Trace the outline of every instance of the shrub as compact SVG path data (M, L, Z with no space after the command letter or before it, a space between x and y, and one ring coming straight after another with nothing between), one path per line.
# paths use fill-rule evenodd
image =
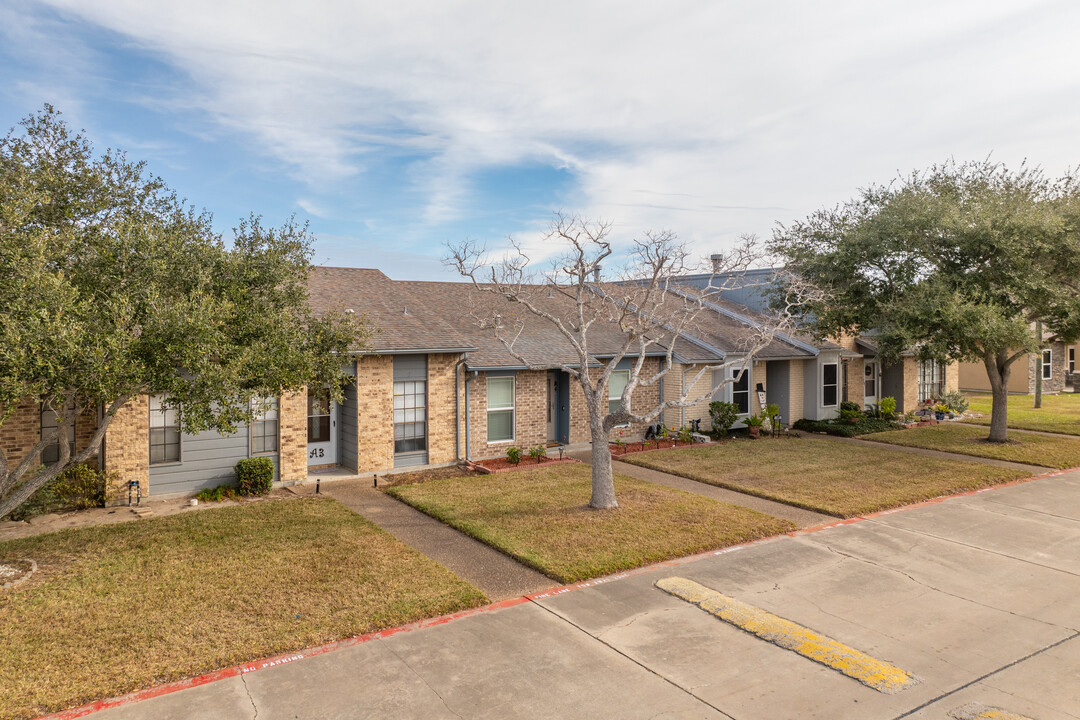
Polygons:
M54 479L38 490L21 506L9 514L11 520L25 520L35 516L52 512L72 510L83 510L95 507L103 507L106 499L106 489L111 478L88 462L69 466Z
M851 401L842 401L839 408L841 412L846 411L859 413L862 414L862 408L858 403Z
M897 427L895 421L863 417L853 424L847 422L829 421L816 421L805 419L801 419L795 422L793 428L807 432L823 432L828 434L846 437L852 437L865 434L895 429Z
M745 420L746 427L761 427L764 422L764 417L761 415L752 415Z
M521 448L515 447L509 447L506 453L507 457L507 461L511 464L515 465L519 464L522 456L522 452Z
M951 391L944 394L941 399L941 403L947 407L952 412L959 415L964 413L969 408L969 403L965 395L958 391Z
M897 403L894 397L888 396L882 398L878 406L882 417L889 419L893 418L895 415L897 407Z
M546 457L546 447L543 445L539 445L533 448L530 448L529 452L529 456L534 459L535 459L538 464L541 462L542 458Z
M678 433L678 439L683 442L688 444L692 443L693 439L692 432L689 427L681 427Z
M207 502L219 502L225 499L231 499L237 496L237 491L233 486L227 485L219 485L214 488L205 488L201 490L195 495L195 499Z
M264 495L270 493L274 476L274 465L270 458L266 457L244 458L236 463L237 493L242 496L255 495Z
M709 403L709 410L712 426L712 432L715 437L720 437L727 434L738 418L738 408L734 403L719 401L714 401Z
M842 408L839 413L839 417L844 420L857 420L863 418L864 414L860 411L847 408Z

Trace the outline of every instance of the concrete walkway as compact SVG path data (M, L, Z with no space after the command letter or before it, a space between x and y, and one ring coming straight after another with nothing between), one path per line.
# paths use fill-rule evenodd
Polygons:
M970 455L923 448L905 446L857 438L852 438L816 433L804 433L802 437L824 441L841 442L859 445L890 449L928 457L973 462L1027 472L1031 476L1044 474L1055 470L1055 468L1025 464Z
M520 596L555 586L557 582L478 541L372 488L370 480L338 480L322 486L322 493L333 498L409 546L438 562L477 587L492 601ZM297 494L310 495L314 494L314 484L295 487Z
M968 495L803 534L778 537L728 552L648 568L424 628L382 636L311 657L296 653L295 660L93 714L98 720L236 720L288 718L627 718L680 718L868 720L943 720L974 704L1037 720L1077 720L1080 710L1080 471ZM880 692L842 673L741 630L656 587L657 580L679 576L828 637L913 675L919 682L892 694Z

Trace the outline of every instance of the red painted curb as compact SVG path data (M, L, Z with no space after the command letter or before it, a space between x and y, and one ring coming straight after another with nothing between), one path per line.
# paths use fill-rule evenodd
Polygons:
M953 498L965 497L1078 471L1079 467L1048 472L988 487L940 497L901 507L835 521L826 524L805 528L728 547L664 561L607 576L556 587L543 591L501 601L481 607L441 616L337 641L291 653L286 653L234 666L191 678L133 692L125 695L38 717L36 720L73 720L99 711L146 700L233 677L362 644L377 639L387 638L397 634L445 624L455 620L558 596L573 591L589 588L667 568L675 567L726 554L786 537L795 537L853 524L880 517L940 503Z

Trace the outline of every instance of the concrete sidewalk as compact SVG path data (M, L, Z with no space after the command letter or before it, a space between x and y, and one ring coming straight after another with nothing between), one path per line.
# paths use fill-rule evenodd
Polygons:
M555 586L557 582L478 541L372 488L370 480L338 480L322 486L322 493L333 498L411 547L435 560L480 589L492 601L516 597ZM294 488L298 494L314 494L314 486L306 485Z
M125 718L448 718L618 717L623 718L735 718L739 720L940 718L968 703L979 703L1038 720L1080 718L1080 473L1074 471L881 515L584 584L578 589L535 596L529 602L391 636L102 712L92 717L110 720ZM657 579L678 575L826 635L916 676L921 682L894 694L884 694L838 672L736 628L655 587Z

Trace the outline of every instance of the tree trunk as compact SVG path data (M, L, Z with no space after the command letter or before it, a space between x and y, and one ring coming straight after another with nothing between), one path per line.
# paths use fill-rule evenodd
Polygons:
M1011 365L993 356L988 356L983 359L991 386L992 396L992 415L991 419L989 441L1004 443L1008 441L1007 422L1008 383L1011 370Z
M608 441L608 435L603 426L602 418L594 419L590 423L592 446L592 494L589 505L596 509L612 509L618 507L614 489L611 457Z

